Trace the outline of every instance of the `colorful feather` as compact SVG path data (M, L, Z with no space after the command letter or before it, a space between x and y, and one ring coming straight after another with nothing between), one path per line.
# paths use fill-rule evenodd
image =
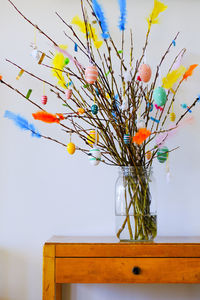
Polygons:
M63 53L57 52L52 61L53 67L52 72L53 76L55 76L58 80L58 84L62 87L66 89L66 83L63 74L63 70L66 63L65 64L65 59L66 59ZM61 45L60 44L59 48L63 49L63 50L67 48L67 46Z
M102 35L103 39L105 39L109 38L108 27L104 14L103 10L101 6L98 2L97 0L94 0L92 1L93 5L93 9L96 16L100 24L102 31Z
M140 128L133 138L132 137L132 142L136 143L136 144L140 145L151 135L151 131L149 130L146 129L148 128Z
M88 32L89 38L93 40L94 44L94 45L97 49L101 47L103 43L104 42L99 40L97 35L96 30L94 27L90 26L88 28ZM86 37L86 29L85 22L79 18L78 14L77 16L74 17L71 22L73 25L77 25L78 26L80 31L85 34Z
M60 53L61 53L66 56L71 60L72 60L74 64L78 66L79 68L83 69L83 67L77 60L77 59L72 56L69 52L62 48L54 45L54 48ZM65 59L65 66L66 64L66 60L68 59Z
M31 131L32 138L33 137L35 137L40 138L41 136L39 132L35 129L34 125L30 123L24 118L19 115L7 110L8 111L5 111L4 117L9 119L12 120L15 124L17 126L21 129L24 130Z
M188 77L192 76L194 69L199 65L197 64L192 64L194 65L190 65L190 66L183 76L182 80L180 81L186 80Z
M120 15L119 22L119 26L118 26L121 31L124 31L125 30L126 18L127 13L126 6L126 0L118 0L119 5L120 9Z
M157 0L154 0L154 7L151 13L147 19L148 24L148 28L149 30L152 24L157 24L159 23L159 19L158 18L159 14L167 9L167 6L165 5L161 2Z
M38 111L37 113L33 113L32 115L35 120L39 120L44 122L47 123L60 123L61 120L64 120L64 116L61 114L52 114L45 111Z
M174 70L169 73L168 73L166 77L162 78L163 86L163 87L167 89L171 89L173 86L184 73L185 73L186 69L184 66L180 66L177 70Z

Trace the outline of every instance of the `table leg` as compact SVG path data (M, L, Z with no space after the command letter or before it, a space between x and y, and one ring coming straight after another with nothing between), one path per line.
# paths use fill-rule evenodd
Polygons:
M62 284L58 283L56 283L56 300L62 300Z
M43 300L55 300L56 293L55 274L55 247L52 245L48 245L48 244L44 246L43 261ZM61 298L56 298L56 300L61 300Z

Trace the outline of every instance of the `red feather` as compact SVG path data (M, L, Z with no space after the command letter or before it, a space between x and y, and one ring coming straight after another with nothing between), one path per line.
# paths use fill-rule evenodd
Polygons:
M61 122L59 121L64 119L64 116L61 114L54 114L56 115L47 112L45 111L38 111L37 113L33 113L32 115L34 119L42 121L48 123L58 123Z

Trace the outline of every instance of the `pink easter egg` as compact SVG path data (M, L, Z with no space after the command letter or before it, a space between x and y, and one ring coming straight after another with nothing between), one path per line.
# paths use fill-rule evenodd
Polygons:
M95 83L97 79L98 75L98 71L96 66L88 66L85 71L85 77L87 82L91 84Z
M150 81L152 72L150 66L146 64L142 64L139 69L139 75L142 81L146 83Z
M47 97L48 96L44 95L43 94L42 99L41 101L43 105L46 105L47 103Z
M72 89L66 89L65 93L67 101L68 100L71 98L72 94Z

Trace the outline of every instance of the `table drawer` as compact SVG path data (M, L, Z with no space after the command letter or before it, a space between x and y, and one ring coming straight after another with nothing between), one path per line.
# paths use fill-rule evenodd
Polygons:
M200 258L56 258L56 282L59 283L200 283Z

